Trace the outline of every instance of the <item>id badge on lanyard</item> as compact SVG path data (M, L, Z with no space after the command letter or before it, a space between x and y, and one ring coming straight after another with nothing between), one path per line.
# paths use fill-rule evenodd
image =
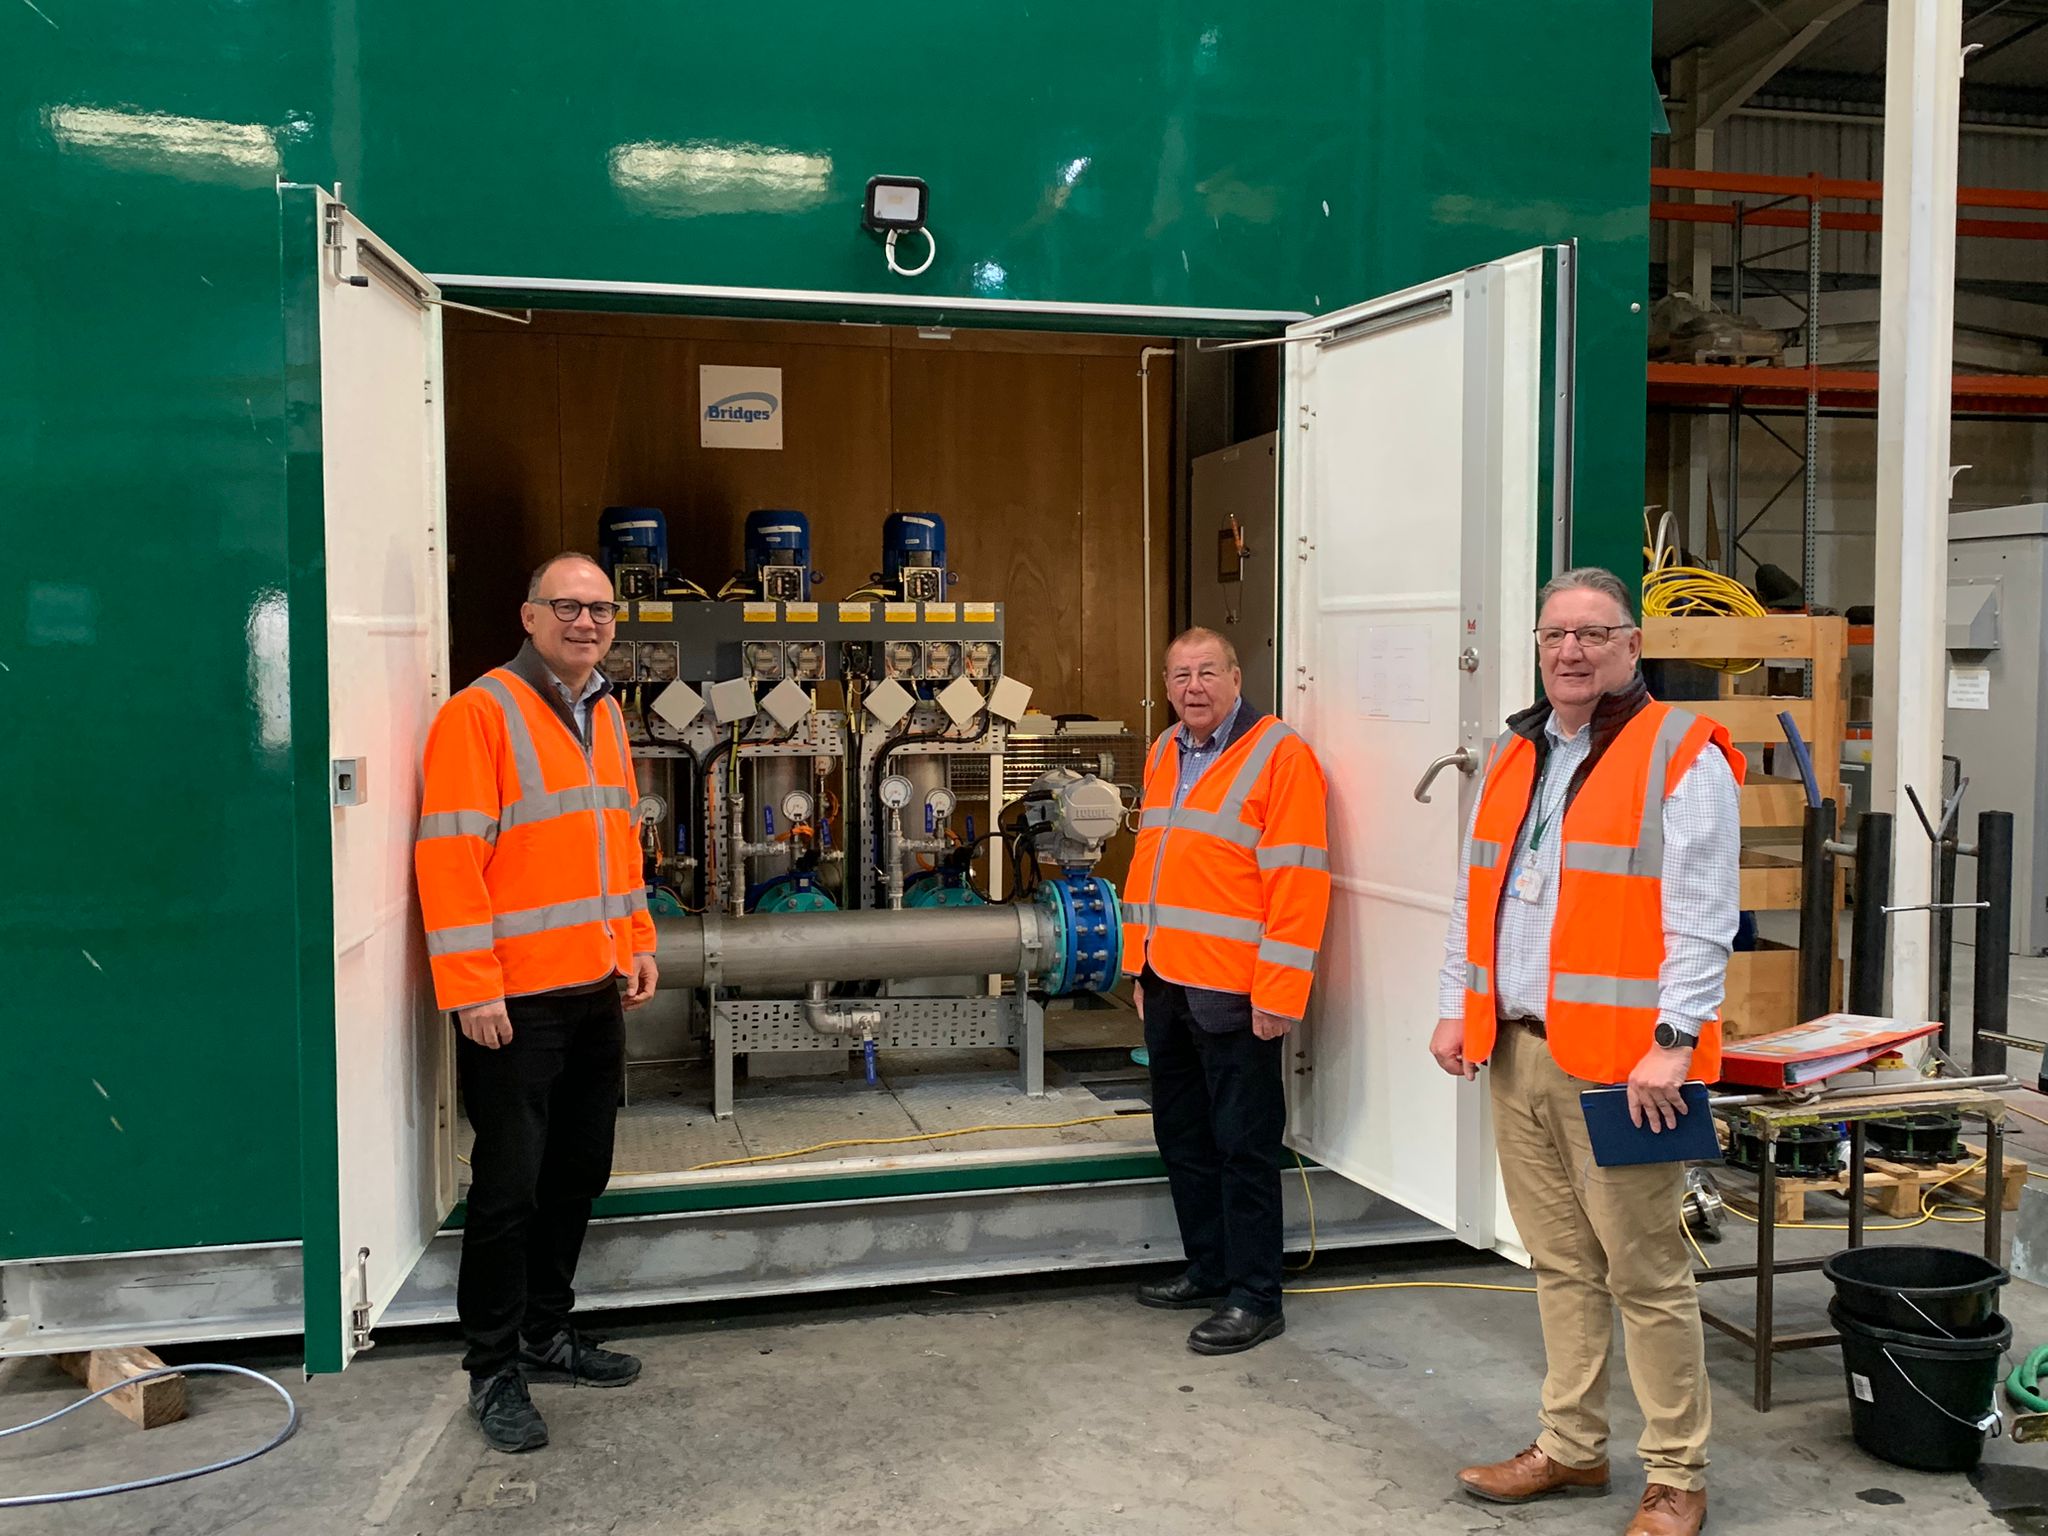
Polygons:
M1548 828L1556 816L1557 806L1553 805L1547 810L1542 810L1545 781L1539 781L1536 792L1536 804L1541 813L1535 824L1530 842L1512 882L1511 889L1515 898L1533 906L1541 901L1545 887L1544 873L1534 864ZM1546 781L1549 767L1546 763Z

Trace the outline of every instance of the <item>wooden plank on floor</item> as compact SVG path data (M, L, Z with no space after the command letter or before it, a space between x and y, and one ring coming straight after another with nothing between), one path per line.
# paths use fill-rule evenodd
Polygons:
M145 1430L182 1419L186 1412L185 1377L168 1376L137 1383L110 1393L101 1401ZM94 1392L165 1366L155 1352L141 1346L56 1355L57 1365Z

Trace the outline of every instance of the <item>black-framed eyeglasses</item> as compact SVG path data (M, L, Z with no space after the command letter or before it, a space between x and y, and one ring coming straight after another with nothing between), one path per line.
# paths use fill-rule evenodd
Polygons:
M549 608L559 620L565 623L574 623L586 609L594 622L601 625L613 622L623 605L615 601L601 601L584 602L570 598L562 597L551 599L536 599L532 600Z
M1575 636L1582 650L1592 651L1604 648L1616 637L1636 628L1633 624L1617 625L1591 625L1570 629L1558 627L1538 627L1533 631L1540 649L1548 651L1559 649L1567 636Z

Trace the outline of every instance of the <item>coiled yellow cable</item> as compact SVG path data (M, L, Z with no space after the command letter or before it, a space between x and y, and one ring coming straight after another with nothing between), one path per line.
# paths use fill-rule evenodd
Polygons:
M1678 564L1679 553L1666 534L1672 520L1667 512L1652 535L1645 510L1645 556L1648 569L1641 587L1641 609L1645 618L1707 616L1768 617L1768 611L1747 587L1730 577L1714 571ZM1734 675L1754 671L1763 664L1759 660L1704 659L1693 663Z

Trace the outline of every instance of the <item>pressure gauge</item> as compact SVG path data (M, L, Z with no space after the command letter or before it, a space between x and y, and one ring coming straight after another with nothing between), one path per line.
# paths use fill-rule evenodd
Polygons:
M647 681L664 684L675 680L679 673L678 648L674 643L641 643L638 654L639 675Z
M999 675L1001 648L1000 643L992 641L972 641L964 647L964 662L965 676L974 681L983 682L992 680Z
M892 774L882 780L879 787L880 800L886 809L901 810L909 806L914 790L911 780L903 776Z
M911 681L917 678L922 659L922 648L916 641L891 641L885 646L884 660L886 675L890 678L899 681Z
M961 647L959 642L948 640L934 640L927 643L925 650L924 679L932 681L949 681L959 674L961 660Z
M757 681L776 681L784 676L784 653L781 645L773 642L749 642L743 647L747 676Z
M792 790L785 795L781 802L781 810L786 821L792 825L810 822L814 808L814 800L808 792L801 790Z
M635 827L644 829L648 826L661 823L667 817L667 805L660 796L650 794L642 797L633 808L632 820Z
M925 805L935 825L942 826L950 820L957 803L957 797L948 787L936 787L927 792Z

